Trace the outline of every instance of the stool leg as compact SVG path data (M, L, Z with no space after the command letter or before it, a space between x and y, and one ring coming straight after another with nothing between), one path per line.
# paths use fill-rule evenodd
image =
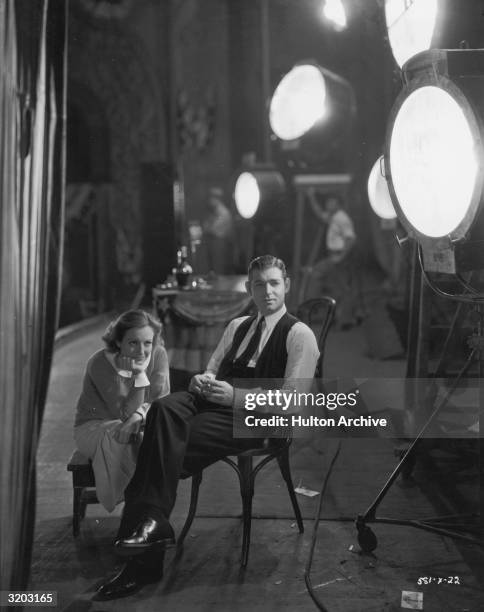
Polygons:
M289 455L287 447L277 458L281 473L286 483L294 511L299 530L300 533L304 533L304 527L302 517L295 493L290 470Z
M81 504L81 499L83 487L73 487L73 517L72 521L73 531L73 536L76 537L79 535L80 529L80 522L82 517Z
M252 469L253 467L252 457L238 457L238 464L240 472L240 485L243 510L243 537L241 559L241 565L244 569L247 566L250 543L251 531L252 505L254 490L254 478Z
M199 490L202 479L203 471L200 471L199 473L192 475L191 494L190 504L188 514L184 525L180 534L178 538L177 544L179 548L183 546L183 542L190 528L194 518L196 511L198 499Z
M80 502L79 507L79 515L81 520L85 518L87 503L88 503L83 493L81 492Z

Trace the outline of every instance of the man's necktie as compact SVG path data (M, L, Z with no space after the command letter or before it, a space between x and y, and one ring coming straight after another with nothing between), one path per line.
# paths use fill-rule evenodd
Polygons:
M247 346L241 355L236 359L237 363L241 366L246 367L256 351L259 345L262 333L262 326L264 322L264 317L261 317L251 338Z

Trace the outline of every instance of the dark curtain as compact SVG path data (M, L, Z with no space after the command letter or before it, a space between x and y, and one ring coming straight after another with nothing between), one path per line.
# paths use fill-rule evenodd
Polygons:
M25 589L28 583L35 516L36 454L49 376L58 313L64 200L65 150L65 109L67 0L0 0L0 195L0 485L0 589Z

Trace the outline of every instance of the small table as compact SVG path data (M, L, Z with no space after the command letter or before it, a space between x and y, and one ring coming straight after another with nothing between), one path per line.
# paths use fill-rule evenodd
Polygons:
M184 387L187 379L194 373L204 370L212 353L219 341L228 322L234 318L252 312L252 301L245 289L246 276L221 276L203 285L186 289L153 287L153 313L158 316L164 325L163 335L170 362L170 370L185 372L185 376L171 377L182 381L179 387Z

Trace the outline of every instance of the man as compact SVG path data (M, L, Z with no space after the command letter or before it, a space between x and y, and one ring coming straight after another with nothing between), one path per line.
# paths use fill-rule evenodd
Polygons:
M347 213L343 210L340 197L335 194L327 194L324 209L322 209L317 199L314 189L308 191L309 202L316 216L327 225L326 240L326 257L316 263L314 267L305 272L311 272L311 276L306 298L318 297L322 295L325 285L329 285L331 293L338 303L338 322L341 328L348 328L353 324L351 285L348 279L348 270L344 268L343 263L354 246L356 239L353 223ZM327 281L331 275L331 282Z
M223 191L220 187L214 186L209 189L208 210L208 214L203 223L203 238L206 244L208 264L209 271L212 271L218 274L228 274L233 273L234 231L232 214L223 202L224 195Z
M119 574L100 588L97 599L113 599L134 593L145 584L162 579L163 550L175 545L174 532L168 520L175 501L178 478L195 473L223 457L261 446L264 438L235 438L233 434L234 418L243 413L246 390L233 386L232 381L243 379L282 379L282 388L304 392L309 392L319 353L316 340L310 328L288 313L285 306L285 296L291 287L284 263L271 255L264 255L250 262L246 287L257 309L256 315L234 319L228 325L208 364L206 372L192 377L188 392L175 393L153 403L148 414L143 442L140 449L136 471L125 492L126 504L116 546L118 553L131 557Z

